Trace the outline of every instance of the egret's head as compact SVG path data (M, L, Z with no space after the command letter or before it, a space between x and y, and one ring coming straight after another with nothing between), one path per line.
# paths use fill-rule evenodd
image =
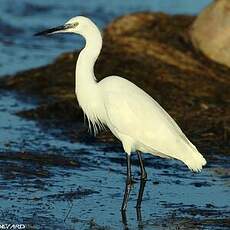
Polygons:
M58 33L71 33L84 34L84 32L88 30L91 24L92 26L93 22L89 19L85 17L81 16L76 16L78 17L74 17L67 21L64 25L60 26L45 30L41 32L35 34L35 36L44 35L48 35Z

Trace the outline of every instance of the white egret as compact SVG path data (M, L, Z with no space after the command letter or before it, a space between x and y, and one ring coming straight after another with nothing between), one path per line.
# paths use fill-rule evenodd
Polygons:
M83 110L94 130L96 132L105 125L109 128L114 135L121 141L127 157L127 176L125 193L122 206L122 210L126 210L127 204L132 182L131 175L131 159L130 161L131 152L137 151L140 164L141 174L141 178L144 185L147 175L142 160L141 153L148 153L165 158L172 158L180 160L187 165L190 170L195 171L200 171L207 162L197 149L187 138L176 123L170 116L157 102L141 89L131 82L118 76L109 76L97 83L94 73L94 65L100 53L102 46L102 37L100 32L96 25L88 18L82 16L78 16L71 19L61 26L46 30L35 35L47 35L57 33L70 33L79 34L85 38L86 42L84 49L80 53L76 64L75 79L75 91L80 106ZM136 207L140 208L143 193L143 189L140 190Z

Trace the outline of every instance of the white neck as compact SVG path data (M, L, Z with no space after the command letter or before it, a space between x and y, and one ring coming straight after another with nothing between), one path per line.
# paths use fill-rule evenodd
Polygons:
M90 23L88 26L87 30L86 30L80 34L85 38L86 43L85 47L80 53L77 62L76 66L75 79L75 91L78 96L79 90L84 90L85 92L89 91L90 93L91 87L92 87L96 85L96 79L94 73L94 65L100 53L102 46L102 37L100 32L94 23Z
M75 91L80 107L82 108L88 119L93 125L95 132L97 132L96 123L103 122L103 104L101 101L100 92L98 89L98 85L94 73L94 65L96 61L98 56L99 56L102 45L102 37L96 25L92 22L88 24L87 29L81 35L85 38L86 42L85 48L80 52L77 63L76 67L75 86ZM98 114L101 114L100 118Z

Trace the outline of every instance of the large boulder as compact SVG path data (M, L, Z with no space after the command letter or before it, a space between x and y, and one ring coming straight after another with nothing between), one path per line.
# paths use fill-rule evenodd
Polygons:
M211 3L208 7L204 9L196 19L191 28L190 34L192 42L195 47L203 52L206 56L215 61L230 67L230 0L216 0Z

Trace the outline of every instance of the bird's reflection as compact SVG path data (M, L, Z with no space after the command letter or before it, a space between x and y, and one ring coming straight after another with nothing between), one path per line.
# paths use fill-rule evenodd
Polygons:
M144 229L143 226L142 216L141 212L141 208L136 208L136 214L138 226L138 230L142 230ZM131 227L130 229L128 223L127 218L126 211L121 211L121 215L122 219L123 227L124 230L128 230L131 229Z
M122 229L127 230L129 229L128 226L127 218L126 211L122 210L121 211L121 215L123 226L124 228Z
M146 183L146 180L141 180L140 186L139 189L137 202L136 209L136 217L138 224L138 229L141 230L143 229L143 225L141 209L141 204ZM122 222L124 227L123 229L125 230L129 230L130 228L129 229L127 218L126 211L122 210L121 213Z

